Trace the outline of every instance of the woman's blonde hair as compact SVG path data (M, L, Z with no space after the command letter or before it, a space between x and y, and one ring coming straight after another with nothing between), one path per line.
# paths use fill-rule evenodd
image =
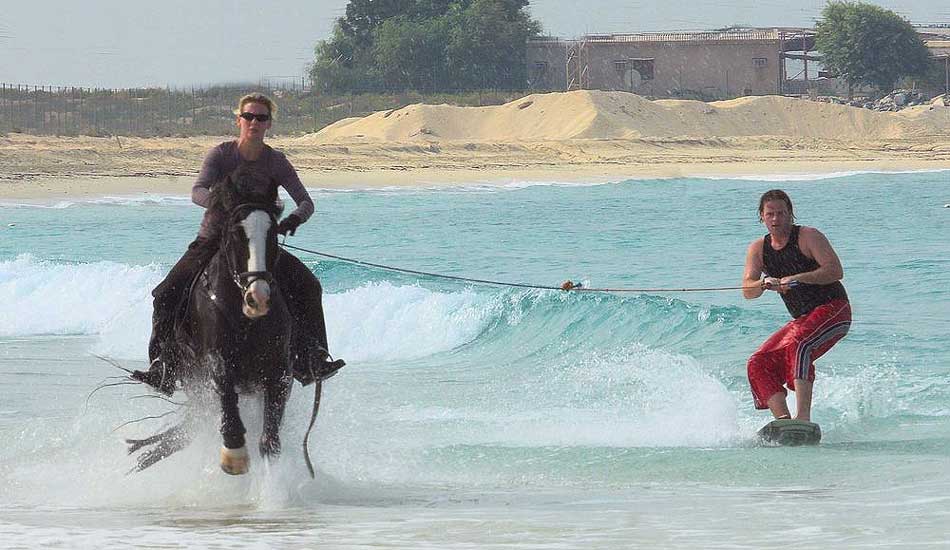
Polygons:
M259 103L267 108L271 118L275 118L277 110L277 105L271 98L261 93L256 92L254 93L247 94L240 98L237 109L233 113L239 116L243 111L244 106L249 103Z

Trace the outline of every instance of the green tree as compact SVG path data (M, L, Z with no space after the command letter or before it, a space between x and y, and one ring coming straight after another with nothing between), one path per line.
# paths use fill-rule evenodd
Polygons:
M457 17L458 23L452 27L446 56L453 67L455 88L495 88L510 89L523 87L526 82L526 44L529 39L541 33L540 23L531 19L524 9L529 3L525 0L475 0Z
M358 37L346 35L339 24L335 29L331 39L319 43L315 49L315 60L310 69L311 77L317 87L324 92L333 93L376 90L380 81L372 61L371 52L366 46L360 46Z
M515 89L523 87L526 81L526 44L528 39L540 33L540 26L527 12L528 0L350 0L344 17L338 19L331 38L317 45L310 75L321 89L331 92L399 91L409 90L430 91L450 91L479 88L496 88Z
M825 68L846 79L850 89L856 84L865 84L875 86L888 93L900 78L925 74L929 65L929 53L923 42L908 21L891 11L867 3L833 0L823 10L821 19L817 25L816 47L822 55L822 62Z
M432 91L440 88L439 83L446 80L446 68L445 57L448 20L445 16L431 19L416 21L405 18L395 18L387 20L375 33L374 58L379 73L388 88L403 90Z
M408 13L412 7L416 4L415 0L350 0L345 9L345 16L338 20L337 25L343 35L362 45L371 42L375 30L387 20Z

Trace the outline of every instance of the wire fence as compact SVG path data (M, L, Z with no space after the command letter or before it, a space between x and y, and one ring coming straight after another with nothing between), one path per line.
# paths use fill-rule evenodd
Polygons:
M279 107L272 133L296 135L312 132L343 118L365 115L377 111L399 108L412 103L447 103L461 105L497 105L516 99L525 93L519 91L479 90L449 94L425 94L402 92L333 96L313 92L309 87L295 85L284 87L252 86L215 86L204 88L139 88L113 89L0 83L0 132L73 136L80 135L101 136L182 137L194 135L226 135L234 132L235 120L233 111L238 98L249 92L263 92L274 98Z

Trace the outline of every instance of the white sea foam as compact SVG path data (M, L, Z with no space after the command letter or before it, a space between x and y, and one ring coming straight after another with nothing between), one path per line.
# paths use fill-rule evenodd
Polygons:
M363 192L391 194L401 194L443 192L489 193L494 192L518 190L535 187L593 187L643 181L692 180L735 181L792 182L817 181L873 174L921 174L947 172L947 169L921 169L919 170L860 170L805 173L744 174L723 176L715 175L642 176L634 175L604 177L593 177L585 181L547 180L496 180L474 181L459 185L426 185L410 186L360 187L348 189L328 188L312 188L310 193L340 193Z
M628 345L607 354L594 352L588 356L559 357L554 362L563 365L552 369L549 376L542 384L525 384L523 400L505 405L513 409L494 418L498 429L482 432L493 434L483 442L522 446L663 447L719 445L732 442L740 433L737 399L692 357L637 345Z
M312 195L323 193L330 194L337 193L351 193L356 192L405 195L415 193L494 193L505 191L519 190L534 187L593 187L619 183L625 181L637 179L649 180L664 179L672 179L655 177L645 178L623 177L616 178L604 178L587 181L529 180L496 180L474 181L463 184L455 184L400 186L368 187L359 187L347 189L331 188L307 188Z
M451 293L436 292L416 286L396 286L387 282L367 284L355 289L336 294L326 295L324 300L328 324L328 339L334 353L351 361L371 361L418 358L452 349L475 338L483 328L489 315L488 298L481 297L469 290Z
M165 267L156 265L132 266L109 262L66 264L39 260L30 255L20 255L15 260L0 262L0 299L8 306L0 310L0 336L62 335L69 334L99 335L93 352L123 359L141 359L148 340L152 307L150 291L165 276ZM441 293L414 286L396 286L389 283L373 283L340 293L324 295L329 335L333 353L353 362L416 358L451 349L474 338L484 326L487 316L486 299L468 290L452 293Z
M110 262L67 264L40 261L27 253L8 261L0 261L0 301L6 306L0 310L0 336L21 336L51 334L97 334L116 319L126 316L130 310L146 308L150 312L149 291L161 278L162 270L157 265L133 266Z
M784 182L815 181L844 178L862 175L877 174L889 175L894 174L917 174L947 172L947 169L924 169L920 170L871 170L839 171L819 173L766 174L754 175L719 176L696 176L689 179L722 180L758 181L771 182Z
M440 293L413 286L397 286L387 283L374 283L340 293L323 295L331 353L352 362L413 359L448 350L474 338L484 325L486 314L479 298L472 292ZM143 356L150 330L151 300L130 305L100 327L99 341L93 351L98 354L125 359L135 359Z
M189 196L168 195L138 194L137 195L93 196L68 200L50 199L23 200L17 202L5 201L0 203L0 208L27 208L50 209L65 209L89 205L126 206L175 206L192 204Z

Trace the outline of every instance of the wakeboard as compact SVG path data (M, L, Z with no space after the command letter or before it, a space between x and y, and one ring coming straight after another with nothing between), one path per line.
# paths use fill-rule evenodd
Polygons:
M778 419L769 423L758 431L759 437L766 442L786 446L817 445L821 439L821 431L819 425L815 423L793 419Z

